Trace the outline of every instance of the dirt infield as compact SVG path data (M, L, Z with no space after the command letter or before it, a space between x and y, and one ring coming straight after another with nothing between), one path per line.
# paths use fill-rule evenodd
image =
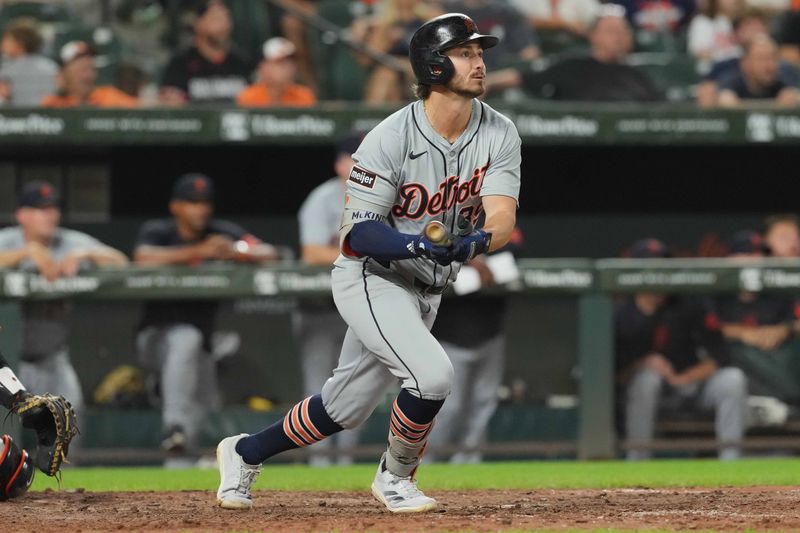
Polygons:
M30 493L19 499L0 503L0 527L3 531L47 533L111 531L371 531L490 531L540 529L595 529L599 528L740 531L745 530L800 531L800 487L755 487L749 488L694 489L547 490L525 491L440 491L431 493L441 502L441 509L435 513L408 516L392 515L382 510L368 493L348 493L258 492L255 498L256 508L250 511L225 511L214 506L214 496L212 492L134 493Z

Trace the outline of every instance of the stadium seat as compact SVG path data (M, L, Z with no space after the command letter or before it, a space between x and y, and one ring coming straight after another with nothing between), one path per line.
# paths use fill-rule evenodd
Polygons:
M679 30L675 32L664 32L639 30L635 32L635 51L640 52L666 53L677 54L685 54L687 50L687 39L685 30Z
M312 63L317 73L320 99L328 99L361 101L368 74L367 69L358 63L351 49L339 41L337 36L331 32L321 32L314 28L309 28L307 34L312 57ZM323 0L319 5L318 12L319 16L345 30L349 28L355 17L351 9L354 3L350 0Z
M587 39L570 32L562 30L542 29L537 29L537 34L539 38L542 55L547 56L554 54L563 54L588 52L590 47Z
M0 29L4 29L7 24L11 21L20 18L31 18L43 23L48 23L52 24L72 22L74 20L72 14L66 6L61 4L46 2L4 2L0 11Z
M637 53L629 56L627 63L644 70L660 90L663 91L669 101L678 102L688 102L694 99L694 88L700 80L693 58L683 54L655 53Z
M270 24L266 2L243 2L228 2L234 24L232 39L237 48L254 64L261 59L263 43L270 37Z

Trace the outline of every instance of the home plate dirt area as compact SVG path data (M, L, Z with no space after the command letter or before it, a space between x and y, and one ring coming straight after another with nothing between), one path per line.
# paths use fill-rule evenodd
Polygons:
M255 493L255 508L249 511L228 511L216 507L214 492L64 492L48 491L28 494L17 499L0 503L0 529L15 533L139 531L504 531L614 528L628 530L639 529L740 531L744 530L777 531L800 530L800 487L726 487L709 489L686 489L530 490L430 491L441 502L439 511L422 515L393 515L384 510L367 492L295 492L259 491Z

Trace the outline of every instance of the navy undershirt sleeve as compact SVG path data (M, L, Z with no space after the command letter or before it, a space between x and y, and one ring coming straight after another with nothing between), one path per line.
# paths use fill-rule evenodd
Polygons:
M367 220L354 225L350 231L348 236L350 248L359 255L371 257L378 260L392 260L407 259L416 257L414 250L414 242L419 236L401 233L390 227L378 221Z

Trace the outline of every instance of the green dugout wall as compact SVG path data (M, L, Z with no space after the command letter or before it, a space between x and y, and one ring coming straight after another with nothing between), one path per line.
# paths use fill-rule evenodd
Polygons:
M547 260L520 260L520 282L496 289L501 292L534 297L552 294L570 295L578 298L577 330L579 418L578 456L586 459L611 458L615 453L613 422L613 381L612 294L631 293L639 290L703 293L739 291L797 292L800 288L800 262L771 259L756 263L739 263L723 260L616 260L551 259ZM91 272L72 278L48 282L40 276L11 271L0 271L0 323L6 325L2 341L13 361L19 340L17 305L23 299L68 298L74 300L117 301L168 298L216 298L225 299L255 296L270 298L327 296L330 291L330 277L326 270L312 269L294 264L285 264L277 267L250 268L225 266L210 266L194 269L126 269Z

